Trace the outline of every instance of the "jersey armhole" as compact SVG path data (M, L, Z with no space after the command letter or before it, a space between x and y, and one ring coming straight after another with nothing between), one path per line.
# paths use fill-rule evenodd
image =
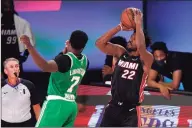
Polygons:
M66 55L71 59L71 64L70 69L71 69L73 65L73 61L72 57L68 54L63 54Z
M88 65L88 61L87 57L83 54L82 54L84 58L85 56L86 62L86 68Z

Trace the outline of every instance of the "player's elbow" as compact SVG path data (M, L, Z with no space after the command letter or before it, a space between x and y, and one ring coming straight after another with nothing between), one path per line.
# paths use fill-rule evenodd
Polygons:
M45 68L41 68L42 73L43 72L47 72L47 69Z
M57 64L52 60L48 62L47 62L42 65L41 65L40 69L41 67L42 72L57 72L59 70Z
M150 88L151 84L152 86L153 80L148 78L147 80L147 84Z
M106 46L102 41L98 40L97 40L95 44L97 48L103 52L105 52L105 48Z
M43 72L52 72L50 68L45 66L46 67L42 67L41 70Z
M96 46L98 47L102 47L106 45L108 43L106 41L101 38L98 38L95 43Z
M48 64L43 64L45 65L41 65L40 68L42 72L49 72L49 68Z

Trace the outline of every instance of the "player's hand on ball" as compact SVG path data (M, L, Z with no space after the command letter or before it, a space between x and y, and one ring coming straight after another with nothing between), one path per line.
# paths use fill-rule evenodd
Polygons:
M134 18L135 23L138 24L142 24L143 18L143 14L139 9L133 8Z
M133 31L135 29L131 28L128 28L120 22L119 27L120 25L121 31Z
M27 46L31 46L30 40L28 36L24 35L23 34L20 38L20 42L26 45Z

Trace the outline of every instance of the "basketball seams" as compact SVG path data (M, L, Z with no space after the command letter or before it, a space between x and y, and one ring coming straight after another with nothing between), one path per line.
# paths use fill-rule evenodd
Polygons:
M128 9L125 10L128 18L133 28L134 26L135 28L135 24L131 21L134 21L134 18L132 18L134 15L132 9L130 9L130 11L131 13L129 13ZM132 15L131 20L129 15L130 14Z

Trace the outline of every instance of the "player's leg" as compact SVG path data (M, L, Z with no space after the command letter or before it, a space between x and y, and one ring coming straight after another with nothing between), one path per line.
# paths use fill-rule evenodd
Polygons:
M74 127L74 123L77 115L77 113L76 114L71 116L70 119L66 122L67 123L62 126L63 127ZM75 111L77 112L77 110Z
M118 127L119 122L120 118L117 118L121 115L120 114L119 115L120 111L118 107L110 104L110 105L108 104L105 109L104 112L101 123L100 122L100 127Z
M65 118L64 116L69 114L66 113L63 113L63 110L61 109L65 109L63 107L63 102L65 101L61 100L46 100L43 105L40 115L35 127L60 127L64 124Z
M74 127L74 123L78 112L78 108L76 102L69 102L71 103L66 103L64 106L65 108L68 107L68 110L66 111L71 111L71 113L68 117L67 121L65 121L65 124L64 122L63 127Z
M138 116L137 109L135 108L130 108L132 109L127 109L123 111L125 112L121 113L123 115L123 119L121 123L121 126L119 127L139 127L141 126L137 124L139 124L138 121Z

